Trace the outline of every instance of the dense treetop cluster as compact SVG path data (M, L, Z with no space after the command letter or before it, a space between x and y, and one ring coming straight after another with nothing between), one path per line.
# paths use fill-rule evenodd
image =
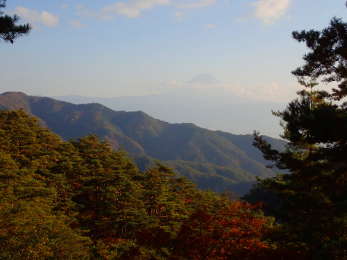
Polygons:
M347 259L347 83L347 24L335 17L326 29L320 31L312 30L292 33L296 40L305 42L310 51L304 56L305 64L293 72L304 87L296 100L292 101L284 111L276 113L283 121L284 132L283 136L288 142L286 149L281 151L275 149L259 135L255 133L255 144L263 153L265 158L271 160L278 169L284 169L288 172L261 181L244 199L253 202L261 201L265 216L261 209L261 205L232 200L227 196L199 190L187 180L176 176L173 171L159 163L141 172L123 151L113 151L107 142L100 141L96 136L89 136L75 140L65 141L39 124L38 120L21 111L0 111L0 259L194 259L198 260L261 259L322 259L343 260ZM17 37L16 27L10 27L8 37L3 32L4 18L16 23L15 17L0 16L0 37L8 41ZM326 83L324 90L318 87L322 82ZM0 1L0 8L4 7L4 1Z
M113 151L107 143L101 142L93 135L77 140L67 142L39 125L37 120L20 111L1 111L0 116L0 231L0 259L226 259L239 256L251 258L270 248L270 244L263 237L272 225L272 219L263 216L259 209L244 202L234 202L225 197L208 192L200 191L185 179L177 177L170 169L158 164L143 172L139 171L125 153Z

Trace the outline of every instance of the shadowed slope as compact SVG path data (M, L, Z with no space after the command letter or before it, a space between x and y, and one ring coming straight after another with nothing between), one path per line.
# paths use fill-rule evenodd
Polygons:
M198 127L193 124L171 124L155 119L140 111L133 112L115 111L99 104L93 104L75 105L70 103L58 101L50 98L28 96L23 93L13 92L8 92L0 95L0 107L7 109L22 109L38 117L47 126L65 139L77 138L90 134L94 134L109 141L115 149L124 148L138 163L143 169L153 162L153 158L161 160L175 168L182 174L191 178L201 187L221 191L230 189L242 193L244 189L239 189L235 186L239 184L246 188L245 183L249 183L255 180L255 176L266 177L272 175L272 171L264 167L264 161L259 153L252 145L253 137L249 135L234 135L218 131L212 131ZM271 139L281 145L281 140Z

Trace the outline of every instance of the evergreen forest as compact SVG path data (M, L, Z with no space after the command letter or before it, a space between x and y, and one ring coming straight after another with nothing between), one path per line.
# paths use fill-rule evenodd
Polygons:
M43 111L46 120L34 116L35 106L20 107L19 102L8 104L6 99L0 99L0 190L0 259L55 259L222 260L347 260L347 23L338 18L332 18L329 25L322 30L293 31L293 39L306 45L307 51L303 58L303 64L292 72L302 87L295 100L291 101L283 111L273 113L282 120L284 142L277 143L255 131L253 138L254 146L260 150L265 160L255 160L254 150L235 152L227 147L212 149L234 137L222 132L212 133L190 125L178 128L137 113L131 122L125 125L129 134L136 142L126 136L120 131L123 112L116 118L119 129L110 123L114 112L94 103L89 109L99 108L93 115L98 118L105 109L107 119L88 127L101 131L93 134L72 132L78 128L64 129L64 125L56 125L70 134L62 137L48 129L65 113L59 113L62 104L58 102L51 104L55 110ZM202 181L196 181L200 188L185 176L204 167L209 168L223 183L222 175L246 178L252 181L257 177L257 183L241 198L236 198L229 184L216 192L201 189ZM140 162L106 138L100 138L99 133L106 130L115 135L120 135L125 143L146 155L144 147L151 147L152 154L161 154L164 162L155 160L141 168ZM17 25L18 17L0 13L0 39L12 44L16 38L28 33L31 28L29 24ZM160 145L137 132L137 123L142 120L152 120L147 132L160 137ZM77 121L83 113L74 111L75 118L66 116L65 121L86 130L88 120ZM187 142L178 138L180 129L187 131L193 129L196 143L185 146ZM232 170L207 163L207 159L217 162L227 160L226 155L230 156L231 165L241 165ZM252 177L241 169L242 164L238 161L241 157L249 163L245 169L258 172ZM168 148L180 145L181 150L190 149L188 153L174 153ZM262 170L259 165L271 160L270 170ZM184 168L181 175L167 165L165 158L177 169ZM5 7L5 1L0 1L0 9ZM169 135L160 135L161 131L169 131ZM201 151L192 153L197 146ZM52 100L40 99L44 103ZM245 154L254 156L250 160ZM165 146L165 141L173 146Z

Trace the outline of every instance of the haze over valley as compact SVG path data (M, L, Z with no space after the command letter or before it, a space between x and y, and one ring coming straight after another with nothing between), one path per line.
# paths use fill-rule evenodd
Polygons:
M110 143L114 149L123 149L128 152L141 168L145 169L152 165L157 159L174 168L178 173L189 178L201 188L222 192L230 190L240 195L246 193L258 177L268 177L274 175L275 171L270 170L265 167L266 163L261 154L253 145L253 135L234 135L229 133L204 129L190 123L180 124L171 124L156 119L140 111L133 112L115 111L96 103L80 105L76 105L44 97L29 96L19 92L7 92L0 95L0 108L9 110L14 109L23 109L27 112L39 118L44 125L67 140L79 138L87 135L94 134ZM277 139L267 138L275 147L282 149L284 142Z
M136 111L140 110L159 119L173 123L193 123L199 126L210 129L227 131L236 134L251 134L256 130L264 134L278 138L282 130L279 123L280 120L272 115L272 111L276 111L283 110L286 105L282 99L276 102L267 100L260 100L251 96L245 96L245 94L232 92L212 76L208 74L201 74L179 87L169 88L159 93L150 95L138 96L129 96L104 98L80 96L58 96L54 98L76 104L99 103L115 110Z
M0 260L19 259L152 260L347 260L347 0L82 0L0 0Z

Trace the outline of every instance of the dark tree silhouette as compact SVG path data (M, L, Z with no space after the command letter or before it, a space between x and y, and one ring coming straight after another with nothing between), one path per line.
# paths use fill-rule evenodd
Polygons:
M304 56L304 65L298 68L293 73L305 90L298 92L299 98L289 103L285 111L274 113L283 120L284 132L282 136L289 142L287 148L284 152L275 150L256 133L255 137L255 144L263 153L265 158L274 161L276 166L281 169L288 169L291 174L285 174L261 182L261 187L275 195L281 199L280 208L277 217L283 225L281 238L285 248L293 247L307 254L307 259L346 259L347 251L347 104L347 24L340 19L333 18L329 26L321 31L314 30L294 32L292 37L300 42L304 42L309 50Z
M29 32L31 28L29 24L17 25L19 18L17 15L12 16L6 15L1 11L1 9L6 7L6 0L0 0L0 38L6 42L8 42L13 43L16 38L20 36Z

